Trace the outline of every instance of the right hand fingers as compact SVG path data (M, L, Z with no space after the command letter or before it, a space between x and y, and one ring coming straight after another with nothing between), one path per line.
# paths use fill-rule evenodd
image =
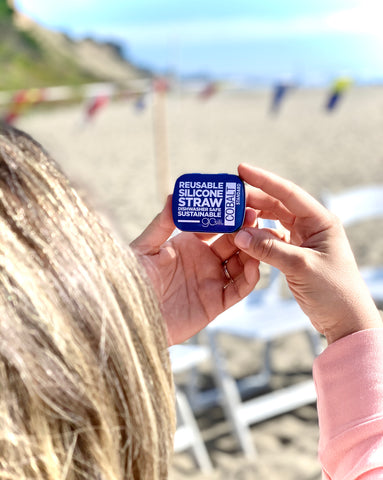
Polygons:
M253 228L246 228L238 232L234 240L236 246L241 250L250 256L258 260L266 263L282 271L285 275L289 275L297 271L297 270L304 260L304 255L309 253L300 247L287 243L280 237L270 230Z
M255 188L249 188L247 196L248 206L261 211L259 216L279 219L284 226L290 230L297 229L301 230L303 239L310 237L310 235L328 228L333 222L332 216L329 213L321 204L305 191L293 183L265 170L243 164L238 167L239 174L243 180Z

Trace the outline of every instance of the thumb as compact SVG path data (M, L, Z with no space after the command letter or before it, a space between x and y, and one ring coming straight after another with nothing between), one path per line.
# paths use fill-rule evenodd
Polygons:
M140 236L135 239L130 245L133 249L142 254L157 253L160 247L171 235L175 229L175 226L172 217L172 196L169 194L164 208L147 227Z
M289 274L296 269L298 260L302 259L302 248L287 243L269 230L265 229L247 228L238 232L234 240L235 245L250 256L258 260L266 263L278 269L285 274Z

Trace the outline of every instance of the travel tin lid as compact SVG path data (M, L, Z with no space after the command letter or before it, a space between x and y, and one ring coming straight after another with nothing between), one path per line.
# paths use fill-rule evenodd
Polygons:
M177 179L175 184L172 203L173 220L177 228L184 231L210 233L231 233L237 231L243 224L245 213L245 191L243 182L238 176L230 174L209 174L189 173L181 176Z

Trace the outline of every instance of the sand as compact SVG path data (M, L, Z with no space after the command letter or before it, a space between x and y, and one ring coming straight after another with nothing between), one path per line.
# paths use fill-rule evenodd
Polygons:
M167 145L170 170L169 183L173 183L177 176L186 172L222 172L235 173L238 162L246 162L270 169L297 182L317 198L325 191L335 192L354 185L383 183L383 145L382 138L383 116L383 87L355 87L346 94L338 109L330 114L324 110L327 91L298 89L289 93L278 115L269 115L270 92L266 90L256 92L222 91L204 103L192 94L171 93L166 100ZM33 135L49 150L93 205L107 218L122 240L128 242L138 235L163 205L158 191L153 136L153 120L150 97L146 109L138 112L129 100L109 104L90 124L83 126L83 106L73 106L52 110L38 110L20 119L18 126ZM198 416L198 421L215 468L213 475L201 475L187 452L175 456L171 473L171 480L232 479L240 480L287 479L316 480L320 478L320 468L317 457L318 426L315 406L311 405L251 427L258 454L257 458L247 459L241 454L219 407ZM312 359L302 336L297 335L277 342L273 363L276 377L287 379L297 374L309 378ZM382 223L366 222L361 229L349 229L350 240L359 264L383 263ZM238 377L252 370L257 351L236 342L228 342L228 354L232 360L230 366ZM209 376L208 365L204 375Z

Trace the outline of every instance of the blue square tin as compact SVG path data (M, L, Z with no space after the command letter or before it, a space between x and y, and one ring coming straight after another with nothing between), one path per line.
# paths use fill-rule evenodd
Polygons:
M181 176L176 180L173 194L172 205L173 219L177 228L184 231L206 233L231 233L237 231L243 224L245 213L245 190L243 182L238 176L230 174L209 174L189 173Z

